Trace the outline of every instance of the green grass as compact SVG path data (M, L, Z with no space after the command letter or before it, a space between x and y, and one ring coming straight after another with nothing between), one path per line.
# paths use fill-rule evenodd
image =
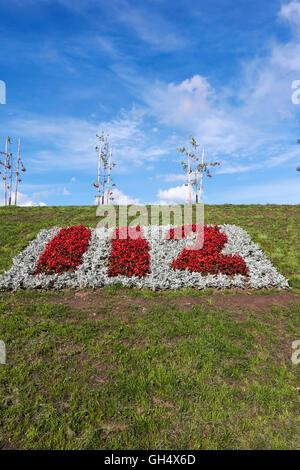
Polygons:
M292 343L300 336L299 265L299 206L205 206L205 223L233 223L245 228L266 253L279 271L290 279L293 287L290 293L274 290L245 293L234 291L217 292L212 289L197 291L190 289L168 292L128 289L113 286L93 291L63 291L59 292L25 291L0 294L0 339L5 340L7 351L7 365L0 365L0 448L43 449L300 449L299 395L296 390L300 385L300 367L291 363ZM82 223L93 227L97 222L94 207L0 208L0 272L10 267L12 258L34 238L40 229Z

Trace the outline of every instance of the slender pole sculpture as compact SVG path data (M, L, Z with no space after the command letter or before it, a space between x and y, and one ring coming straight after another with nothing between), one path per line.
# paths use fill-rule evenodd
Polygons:
M12 199L12 188L13 172L13 156L11 156L10 159L10 167L11 165L10 172L10 178L9 195L9 205L11 205Z
M203 147L202 156L202 164L201 168L200 183L199 201L200 203L201 201L202 193L203 177L203 172L204 156L204 149Z
M190 161L190 152L188 152L188 182L189 198L189 204L193 203L192 202L191 195L191 178Z
M8 154L8 143L10 143L10 139L8 136L6 139L5 156L5 164L4 173L5 189L4 187L5 195L5 202L4 204L6 207L7 203L7 183L6 178L7 172L6 170L8 159L7 160Z
M112 147L110 150L109 164L108 169L108 173L107 190L107 206L109 203L109 199L110 183L110 178L111 168L112 152Z
M197 174L197 170L195 170L195 185L196 196L195 198L197 204L198 202L198 187Z
M107 164L105 160L103 163L103 184L102 201L102 205L104 205L105 201L104 202L105 187L106 179L105 181L106 175L106 164Z
M99 152L98 169L98 180L97 178L98 194L97 199L98 207L100 204L101 192L100 185L100 181L101 163L101 147L99 147Z
M17 195L18 187L19 171L20 153L20 139L19 137L18 144L18 151L17 164L16 175L15 192L15 198L14 205L17 205Z

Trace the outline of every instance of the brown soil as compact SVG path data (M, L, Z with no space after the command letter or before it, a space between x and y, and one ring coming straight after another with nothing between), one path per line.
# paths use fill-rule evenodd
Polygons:
M142 312L155 305L162 304L158 299L158 301L145 299L141 297L131 297L133 296L123 294L112 297L105 295L105 292L101 289L94 291L87 291L71 293L66 290L65 294L62 298L56 297L49 298L48 301L51 302L66 305L85 310L91 310L90 316L98 319L101 315L97 314L96 310L102 307L104 308L108 305L110 309L113 307L114 313L119 313L120 315L130 307L141 310Z
M142 297L136 297L122 293L112 297L106 294L104 290L100 288L94 291L81 291L73 293L66 290L63 297L59 297L53 296L48 299L49 302L64 304L81 309L87 309L103 307L107 304L113 304L118 308L130 306L140 307L141 309L163 304L175 306L181 309L187 310L197 305L207 305L211 300L213 305L217 307L235 311L248 311L252 312L267 311L274 305L287 307L291 304L300 303L300 294L286 291L278 291L278 293L257 294L248 292L236 291L231 294L225 294L216 290L212 295L198 296L181 296L172 298L166 297L163 292L154 299L146 299Z
M230 294L214 293L213 295L199 298L195 297L178 297L170 302L180 308L186 309L185 307L191 308L193 306L206 304L207 300L205 299L211 299L214 306L228 310L237 311L248 311L252 312L267 311L273 306L276 305L286 307L291 304L298 303L300 309L300 294L293 293L284 291L285 292L272 293L264 295L262 294L251 294L244 292L237 293L236 295Z

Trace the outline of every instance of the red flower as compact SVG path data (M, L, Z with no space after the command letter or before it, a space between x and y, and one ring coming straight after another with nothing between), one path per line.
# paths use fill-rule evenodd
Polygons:
M43 273L47 274L62 273L67 271L71 271L81 264L83 255L87 249L89 244L91 234L91 230L82 225L61 229L59 233L46 245L46 248L39 258L35 274Z
M129 277L136 276L142 277L150 272L150 264L149 245L147 241L143 238L143 234L139 226L133 228L129 227L125 227L117 228L112 237L112 243L108 266L108 276L113 277L119 275L124 275Z
M240 255L224 255L221 253L228 239L224 233L220 233L218 226L208 227L204 225L204 243L202 248L198 250L197 249L191 250L183 249L178 258L173 260L171 264L171 268L181 270L187 269L192 272L196 272L216 274L220 273L229 275L238 274L247 275L248 269L244 260ZM169 239L174 239L174 236L184 230L184 226L169 230ZM191 228L195 233L196 227L194 224Z

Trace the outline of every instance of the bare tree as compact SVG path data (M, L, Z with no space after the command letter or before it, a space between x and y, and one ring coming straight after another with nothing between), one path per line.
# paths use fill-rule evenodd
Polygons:
M10 137L7 137L6 140L5 152L4 175L4 181L5 183L4 188L5 196L4 200L5 200L4 204L6 207L7 203L7 168L8 170L10 166L9 163L10 155L8 155L8 143L11 143Z
M103 131L100 137L97 133L96 136L99 140L99 144L94 148L98 154L98 170L97 183L93 183L93 186L97 188L97 205L104 204L105 196L106 191L106 202L108 205L110 200L113 200L112 193L110 190L110 186L116 186L115 184L111 184L111 172L112 168L116 165L112 160L112 149L109 150L108 139L107 141L108 135L105 137ZM102 175L101 172L101 167L102 169Z
M210 179L212 176L209 170L209 167L219 166L221 164L218 162L212 162L208 163L204 161L205 151L203 147L202 152L201 163L197 163L200 161L200 157L197 153L197 148L201 145L196 142L193 136L190 136L190 142L189 142L193 149L193 151L187 150L183 147L178 149L179 152L185 154L187 158L187 162L183 160L181 163L183 168L188 174L188 183L186 184L189 188L189 202L191 205L191 188L192 184L195 187L196 203L201 202L203 187L203 175L206 174ZM198 177L200 174L200 181L198 186ZM190 179L193 174L194 176L193 180ZM198 189L199 191L199 200L198 197Z
M189 202L190 205L192 203L191 190L191 160L190 151L185 148L186 147L180 147L182 148L178 148L178 151L186 155L187 161L182 160L181 163L184 171L187 172L188 178L188 183L185 185L188 186Z
M18 146L17 163L16 175L15 188L15 198L14 205L18 204L17 203L17 200L18 184L21 180L19 179L19 175L20 157L20 138L19 138L18 142Z
M5 184L4 187L4 204L12 205L13 187L13 179L15 174L15 186L14 193L15 191L14 206L17 202L18 184L22 181L19 176L21 172L25 172L26 170L20 157L20 138L18 142L17 165L15 170L15 161L13 153L8 153L8 144L12 142L8 136L6 142L5 148L5 152L0 152L0 154L5 156L4 162L0 160L0 169L2 165L4 168L4 175L3 179Z
M101 195L100 185L101 167L101 148L100 146L95 148L98 153L98 167L97 184L97 189L98 187L97 196L97 203L98 207L100 205Z

